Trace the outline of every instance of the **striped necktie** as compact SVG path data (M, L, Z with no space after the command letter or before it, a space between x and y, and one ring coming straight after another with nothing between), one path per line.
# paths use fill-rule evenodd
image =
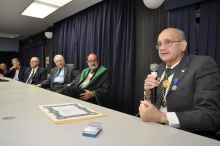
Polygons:
M33 83L32 82L32 79L34 75L34 70L33 70L31 75L28 79L26 83L29 84Z
M158 109L160 108L163 101L167 86L165 89L164 85L163 87L164 81L168 81L168 76L170 69L171 68L167 68L165 71L165 73L164 77L158 86L157 91L156 97L157 97L155 105Z

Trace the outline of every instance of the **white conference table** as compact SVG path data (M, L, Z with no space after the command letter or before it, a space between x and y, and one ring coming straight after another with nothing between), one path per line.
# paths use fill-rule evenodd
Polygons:
M43 89L6 78L11 82L0 82L0 146L90 146L164 146L190 146L194 145L205 146L209 145L212 146L220 146L220 141L213 140L208 138L193 134L167 126L155 123L143 122L139 118L109 109L78 100ZM98 118L94 119L68 123L57 125L42 112L38 108L39 105L53 104L68 103L73 103L71 102L78 103L96 111L107 115L107 117ZM82 131L91 121L103 123L102 124L103 131L95 138L82 136ZM4 117L16 117L13 119L4 120Z

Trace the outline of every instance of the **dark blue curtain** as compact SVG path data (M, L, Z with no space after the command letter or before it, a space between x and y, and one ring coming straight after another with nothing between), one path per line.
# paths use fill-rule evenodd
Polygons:
M169 27L179 28L180 29L184 31L186 36L186 39L188 43L188 50L187 50L189 54L197 54L197 50L196 43L197 45L196 32L195 14L195 5L193 4L194 5L186 6L181 8L175 9L169 11Z
M14 52L10 51L6 52L7 51L0 51L0 63L5 63L7 65L7 69L11 68L12 66L11 60L14 58L19 58L19 52L16 52L12 51Z
M218 67L220 71L220 43L219 45L220 39L220 1L218 0L201 0L200 7L200 23L196 25L198 25L197 29L199 29L199 31L197 35L196 32L196 28L195 17L196 13L195 10L195 6L194 4L176 9L170 10L169 13L169 27L174 27L182 29L186 34L186 37L188 41L188 53L193 54L210 56L214 58L218 66ZM195 36L198 35L197 37Z
M198 54L211 56L212 57L215 59L218 65L220 71L220 1L218 0L211 0L201 3L200 20L200 30L199 34L200 34L199 38L200 40Z
M186 6L193 4L195 4L206 0L178 0L180 1L174 0L165 0L164 4L164 8L166 12L167 11L169 10L178 8Z
M66 63L74 63L80 71L88 66L86 60L89 53L93 52L98 55L100 60L100 64L105 66L111 71L112 75L112 81L111 94L109 98L109 107L116 110L131 114L133 114L134 90L135 62L135 50L134 43L135 39L134 32L134 0L105 0L81 12L63 20L54 24L53 55L57 54L61 54L65 57Z
M45 41L43 40L36 42L32 44L30 44L26 46L24 46L19 48L20 54L19 52L20 56L20 61L21 65L28 67L30 66L30 59L33 57L38 57L40 61L39 66L44 67L45 65Z

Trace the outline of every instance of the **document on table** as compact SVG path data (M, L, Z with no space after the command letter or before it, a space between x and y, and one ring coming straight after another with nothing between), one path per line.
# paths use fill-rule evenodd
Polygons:
M86 120L90 119L97 118L105 117L107 115L99 113L81 105L77 103L62 103L64 104L59 104L43 105L39 105L40 110L42 110L54 123L59 124L70 122L73 122L82 120Z

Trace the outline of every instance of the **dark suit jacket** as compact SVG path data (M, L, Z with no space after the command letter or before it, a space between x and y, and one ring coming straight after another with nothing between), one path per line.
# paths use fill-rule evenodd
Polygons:
M75 79L75 76L76 78L79 73L80 75L80 73L76 68L74 64L66 65L68 64L64 65L64 81L63 85L60 85L60 88L62 88L66 86L74 79ZM48 78L44 81L41 83L41 87L46 88L50 88L50 89L52 88L51 85L52 80L56 73L57 73L58 69L56 66L55 69L54 67L51 71L51 74L49 78Z
M5 73L4 74L3 70L0 69L0 74L4 75L6 78L9 72L9 70L7 68Z
M23 78L26 67L24 66L20 66L19 73L18 75L19 81L23 82ZM16 71L16 69L11 69L13 70L9 70L8 74L5 76L12 78L13 79L15 75Z
M219 128L220 124L220 79L219 72L217 66L215 62L211 57L205 56L188 55L184 55L183 59L180 62L176 68L174 74L171 84L169 88L168 93L166 98L167 102L167 106L168 112L174 112L176 113L180 123L180 129L197 133L198 132L214 132ZM158 76L160 77L165 69L165 64L163 63L159 65ZM176 90L171 90L175 83L172 81L176 78L179 79Z
M47 79L47 70L45 68L39 67L38 68L34 75L32 79L32 84L33 84L37 85L35 84L40 84L42 82ZM31 74L32 68L30 67L28 67L25 71L23 79L23 80L25 83L28 79L30 74Z

